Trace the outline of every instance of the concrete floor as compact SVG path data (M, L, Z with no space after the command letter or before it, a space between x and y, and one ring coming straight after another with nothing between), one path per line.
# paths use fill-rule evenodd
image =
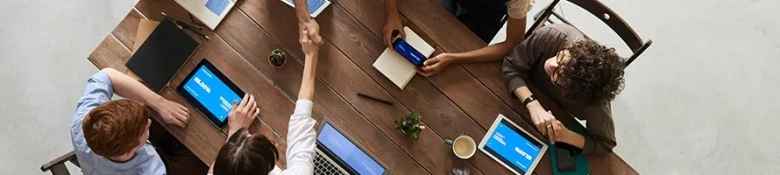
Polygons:
M618 143L615 151L642 173L668 175L685 174L773 174L780 171L780 137L771 136L780 121L777 117L780 96L775 90L780 89L780 69L775 68L780 62L780 25L774 17L780 16L776 8L780 1L764 0L738 1L716 0L698 0L676 1L672 0L638 1L604 0L639 32L641 37L654 40L654 44L635 62L627 69L626 88L613 103ZM0 8L0 79L1 116L0 133L0 174L41 174L38 169L41 164L72 149L68 129L76 101L80 94L86 78L97 70L85 58L126 14L135 1L70 0L58 1L26 0L22 1L4 1ZM574 6L562 4L561 9L566 17L595 39L611 46L622 46L621 41L601 22ZM551 0L537 0L534 13ZM616 47L625 55L627 48L623 47Z

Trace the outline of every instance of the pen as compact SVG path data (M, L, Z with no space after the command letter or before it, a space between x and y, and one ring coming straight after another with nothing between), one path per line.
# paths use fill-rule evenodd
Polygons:
M201 27L197 26L196 25L185 22L172 16L171 16L164 12L161 12L161 14L167 17L172 19L178 24L186 27L189 28L197 30L201 30Z
M202 36L206 39L210 39L211 38L205 35L200 32L201 28L201 27L185 22L167 14L168 13L162 12L161 13L161 14L168 18L172 19L176 24L180 25L184 28L190 29L195 33Z
M370 96L367 95L362 93L357 93L358 96L361 97L365 98L379 102L390 105L393 105L394 103L390 101L385 100Z

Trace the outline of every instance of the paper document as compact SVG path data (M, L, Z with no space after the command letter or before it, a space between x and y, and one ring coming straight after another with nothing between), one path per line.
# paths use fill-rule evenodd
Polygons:
M404 89L408 82L413 78L416 73L415 66L394 50L387 48L384 51L374 63L373 66L401 89ZM405 40L413 47L428 58L434 52L434 48L426 42L413 31L409 28L405 26L404 30L406 34Z

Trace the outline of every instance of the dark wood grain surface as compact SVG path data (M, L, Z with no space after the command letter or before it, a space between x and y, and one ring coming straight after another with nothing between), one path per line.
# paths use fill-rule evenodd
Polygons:
M454 168L467 168L474 174L510 174L509 171L479 151L472 159L464 160L456 158L442 140L468 134L479 142L498 114L504 114L537 137L544 138L529 123L528 113L518 100L510 97L501 78L499 63L483 64L455 65L433 77L415 76L403 91L372 67L373 63L386 47L381 38L385 17L385 2L381 0L337 0L317 17L325 43L320 47L320 59L317 74L313 116L318 121L329 120L389 168L391 174L447 174ZM207 164L212 163L225 139L225 131L216 127L179 95L175 89L200 60L207 59L241 89L256 96L262 114L251 127L252 132L265 134L280 144L280 154L285 155L288 117L293 111L300 83L304 59L298 43L297 22L292 8L277 0L239 1L220 25L213 31L205 27L201 32L211 39L206 39L189 30L184 30L201 44L199 48L160 94L166 98L183 104L192 111L186 128L164 125L170 132ZM482 47L486 44L432 0L399 0L399 8L405 25L410 26L428 42L447 52L460 52ZM123 71L128 70L124 65L131 55L139 19L161 20L163 12L190 23L200 24L173 0L141 0L87 58L98 68L110 67ZM639 174L616 155L612 154L607 156L589 157L592 174ZM395 130L393 121L413 111L419 111L427 128L416 141ZM281 68L273 68L267 62L268 53L275 49L284 50L288 56L287 64ZM536 170L536 174L551 174L550 157L544 156ZM355 96L359 92L395 102L393 106L378 103ZM540 100L558 116L566 113L542 94ZM277 163L284 168L284 158ZM564 120L572 122L573 118Z

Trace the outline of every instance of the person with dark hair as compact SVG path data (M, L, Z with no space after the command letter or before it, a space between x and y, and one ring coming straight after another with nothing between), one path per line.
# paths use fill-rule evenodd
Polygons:
M507 85L512 96L521 99L524 106L528 109L535 126L544 134L550 136L551 141L567 143L582 149L584 154L609 154L616 145L610 102L624 88L624 76L625 60L618 55L613 48L608 48L586 37L578 30L572 26L564 24L554 24L542 27L532 33L532 35L515 48L513 52L504 58L502 73L504 78L508 81ZM582 135L571 131L565 127L535 99L526 84L531 82L577 118L586 121L586 134Z
M506 40L498 43L473 50L455 53L441 53L426 60L418 70L421 75L427 76L431 76L438 73L453 64L464 63L474 63L499 62L503 57L511 52L514 47L523 41L526 29L527 14L533 6L534 0L436 0L442 6L485 42L489 43L506 21ZM390 48L395 32L405 38L405 34L396 2L401 0L386 0L386 19L383 31L383 39L386 45ZM406 0L412 3L416 0Z
M250 132L246 130L259 114L253 95L246 95L241 103L235 104L228 116L228 138L226 143L220 150L212 167L213 175L271 174L280 175L313 175L316 138L316 133L314 129L316 122L311 116L312 114L315 76L318 59L319 44L311 37L302 37L300 41L305 57L305 62L300 89L294 112L290 118L288 125L287 146L286 157L287 169L283 170L276 166L276 161L279 156L276 143L267 137L260 134ZM310 28L302 27L302 36L312 36Z
M188 109L177 103L165 99L152 91L136 80L114 69L107 68L98 72L89 78L82 96L78 102L74 119L71 124L71 131L72 143L83 174L150 174L154 175L171 174L182 174L205 173L208 167L187 150L182 147L175 152L168 152L160 153L148 141L153 140L161 140L165 133L156 132L153 128L160 125L150 119L152 112L157 112L166 123L182 127L188 122ZM114 92L130 99L111 100ZM173 146L169 145L155 143L155 146ZM155 111L149 111L149 107ZM169 161L173 158L177 161Z

